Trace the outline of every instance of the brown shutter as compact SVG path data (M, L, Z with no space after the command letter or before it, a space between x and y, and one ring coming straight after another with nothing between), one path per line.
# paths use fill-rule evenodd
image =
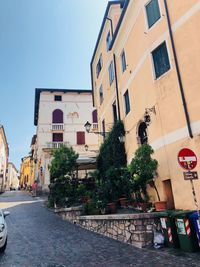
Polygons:
M94 110L92 113L92 119L93 123L97 123L98 122L97 117L97 110Z
M84 145L85 143L85 132L77 132L77 145Z
M53 133L53 142L63 142L63 133Z

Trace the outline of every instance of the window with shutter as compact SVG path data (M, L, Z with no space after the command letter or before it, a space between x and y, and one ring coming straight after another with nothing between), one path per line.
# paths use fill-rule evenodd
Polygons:
M122 71L123 73L126 69L126 61L125 52L123 49L123 52L121 54L121 61Z
M63 142L63 133L53 133L53 142Z
M127 90L124 95L125 109L125 114L127 115L130 111L130 103L128 90Z
M109 51L110 46L111 42L111 36L109 31L106 39L107 52L108 51Z
M58 109L54 110L53 113L52 118L53 116L52 121L54 123L63 123L63 114L62 110Z
M109 77L110 85L111 85L114 79L114 73L113 62L112 60L109 66Z
M105 120L103 120L102 123L102 129L103 137L105 140L105 135L106 137L105 132Z
M161 15L160 16L160 11L159 7L158 0L151 0L146 6L146 12L147 16L148 26L150 28L160 19Z
M169 70L170 68L170 64L167 50L166 43L164 42L155 49L152 53L153 60L155 72L155 77L158 78L163 74Z
M97 123L98 122L97 117L97 110L94 110L92 113L92 121L93 123Z
M102 54L101 54L96 67L96 73L98 79L100 73L103 66L103 63Z
M80 131L78 132L77 133L77 145L84 145L85 143L85 132Z
M102 103L104 98L103 91L103 86L101 85L99 89L99 99L101 105Z
M114 124L117 120L117 110L116 103L115 101L112 105L113 113L113 118Z

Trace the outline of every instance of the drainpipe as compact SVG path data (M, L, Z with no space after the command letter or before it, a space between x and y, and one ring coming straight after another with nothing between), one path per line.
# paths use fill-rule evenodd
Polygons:
M181 76L178 62L176 50L174 40L171 24L169 12L168 7L167 0L164 0L165 10L166 10L167 20L169 31L170 38L172 47L172 49L175 61L175 65L177 74L180 91L183 105L185 115L188 131L190 138L193 138L193 135L191 127L190 119L189 114L185 97L183 85Z
M114 66L115 76L116 90L117 105L118 109L118 119L121 120L120 111L119 97L118 84L117 67L116 69L116 57L114 53L113 54L113 58Z
M115 82L116 93L117 103L118 119L119 120L121 120L120 109L119 99L118 84L117 68L116 65L116 57L114 53L113 54L113 62L114 66ZM112 37L113 39L114 33L113 28L113 24L112 19L111 19L107 17L107 19L110 23L111 27L111 31Z

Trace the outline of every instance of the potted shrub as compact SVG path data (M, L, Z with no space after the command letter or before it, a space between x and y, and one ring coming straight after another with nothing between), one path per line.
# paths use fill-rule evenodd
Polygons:
M158 201L154 202L155 207L156 211L162 211L167 209L167 202L165 201L161 201L159 193L155 184L155 181L152 179L153 180L149 181L149 185L153 188L155 189L157 195Z
M153 180L158 166L158 164L157 160L151 158L151 156L154 152L150 145L146 144L142 144L135 152L135 156L132 160L130 166L129 164L129 169L132 175L132 182L133 190L135 193L136 197L140 202L142 198L143 200L148 199L147 186L147 184L150 184L156 191L160 204L165 204L165 202L164 201L160 201L160 197L158 193L158 191ZM159 210L164 209L161 207L159 207ZM156 207L157 207L157 203L155 202Z

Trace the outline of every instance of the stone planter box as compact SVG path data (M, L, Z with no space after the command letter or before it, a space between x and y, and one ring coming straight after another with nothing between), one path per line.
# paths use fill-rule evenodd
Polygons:
M157 217L156 213L140 213L138 214L122 214L108 215L86 216L80 216L78 224L82 227L95 232L106 236L123 242L128 243L137 247L141 248L152 245L153 239L153 230L155 221Z
M148 213L126 214L100 215L88 216L81 216L82 211L82 207L80 206L78 207L64 208L60 209L56 209L55 212L59 215L65 220L75 223L83 228L120 241L126 243L130 244L139 248L143 248L147 246L151 246L153 242L153 236L154 224L157 224L158 220L158 213Z

